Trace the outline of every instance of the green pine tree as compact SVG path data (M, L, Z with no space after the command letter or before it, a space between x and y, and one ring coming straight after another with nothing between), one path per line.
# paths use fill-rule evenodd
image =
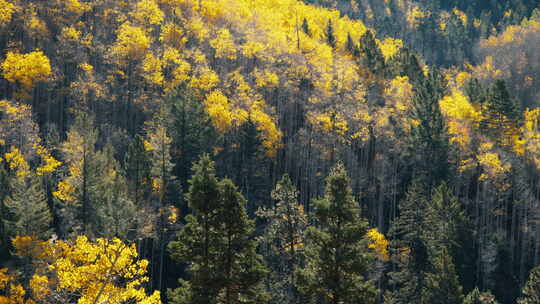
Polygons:
M500 145L510 147L513 143L513 136L517 136L519 133L519 127L520 117L519 112L508 90L504 81L499 79L492 86L487 93L486 101L483 105L483 111L485 114L485 119L481 121L481 128L485 131Z
M329 45L334 49L336 48L337 44L337 40L335 35L334 30L333 24L331 19L329 19L325 30L325 38L328 44Z
M449 144L446 130L445 121L440 108L439 102L445 94L446 90L446 85L441 74L437 71L431 71L428 76L415 84L410 117L415 123L411 130L411 138L410 147L416 176L430 188L445 180L449 172L448 155Z
M261 256L256 253L257 242L253 239L254 227L253 221L248 219L245 207L246 201L229 179L219 181L216 176L213 162L206 154L194 167L194 174L189 182L190 186L187 196L188 204L195 214L186 216L186 224L183 230L178 233L178 241L171 242L168 247L172 257L179 262L188 264L189 282L181 280L181 286L169 293L172 303L210 304L215 303L231 304L236 303L266 303L266 295L262 287L262 281L266 272Z
M11 183L11 193L5 197L4 204L10 218L5 219L5 226L11 237L24 235L33 236L42 239L46 239L50 237L52 232L51 226L52 222L52 217L45 193L43 187L42 182L38 176L30 176L25 178L14 178Z
M465 298L463 302L465 304L498 304L498 303L493 295L489 291L483 292L479 292L481 291L477 288L476 288L470 292Z
M378 73L383 71L385 67L385 60L372 32L368 30L360 39L359 52L362 64L366 66L374 73Z
M538 266L530 271L528 280L522 290L522 296L517 300L518 304L535 304L540 303L540 267Z
M354 199L347 175L343 164L338 164L331 172L326 180L325 197L314 201L314 219L318 224L307 228L305 249L306 259L305 265L298 273L298 287L305 299L304 303L338 304L357 303L375 303L377 296L377 291L372 281L365 277L370 264L370 256L365 236L368 226L367 221L360 216L360 209L358 203Z
M406 304L411 303L413 304L422 303L422 296L426 287L426 272L430 270L431 265L429 262L429 249L426 240L426 232L430 230L430 225L426 219L428 205L427 198L423 185L419 183L413 183L409 188L406 198L399 205L399 215L392 223L390 230L392 256L396 267L396 271L390 272L390 284L392 291L388 293L387 298L388 303Z
M426 274L426 288L423 294L423 303L438 304L461 304L463 299L462 287L460 284L459 280L453 261L452 257L446 247L442 246L430 259L433 266L432 271Z
M298 193L291 180L288 175L284 175L283 177L277 184L271 195L277 203L273 208L265 209L260 209L257 213L258 216L268 221L263 237L266 261L271 271L270 275L267 280L269 288L271 292L271 299L270 303L297 303L298 299L298 293L296 289L296 279L295 272L304 260L303 252L304 240L304 236L307 225L307 218L304 212L303 206L298 203L297 198Z
M303 32L308 36L311 37L312 34L310 29L309 24L306 18L303 19L302 28Z

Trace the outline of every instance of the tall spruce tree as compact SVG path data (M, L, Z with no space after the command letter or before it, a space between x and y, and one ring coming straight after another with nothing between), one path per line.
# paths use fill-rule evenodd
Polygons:
M385 66L385 60L372 32L369 30L360 37L359 52L360 57L362 64L366 66L374 73L378 73L383 71Z
M267 298L262 286L262 281L267 272L260 256L256 252L257 242L253 239L254 227L253 221L248 219L245 207L246 201L229 178L219 181L215 174L214 164L206 154L194 167L194 174L189 182L190 186L187 196L188 204L195 214L186 216L186 225L183 230L178 233L178 241L169 243L169 251L175 260L189 265L188 271L190 278L189 282L181 280L181 287L169 292L172 303L210 304L215 303L233 304L240 303L265 303Z
M529 278L522 290L522 296L517 300L518 304L535 304L540 303L540 265L532 269L529 275Z
M414 122L411 131L410 151L414 166L415 175L430 189L445 180L449 173L448 154L449 145L444 118L439 105L439 101L445 95L446 89L446 84L441 74L437 71L431 71L427 77L423 78L415 84L410 117Z
M395 264L396 270L390 273L390 286L392 291L388 294L388 298L391 299L391 303L401 304L416 303L422 303L422 296L426 286L426 279L425 274L430 268L428 246L425 235L426 231L429 231L429 224L426 219L427 209L427 197L423 185L417 182L412 184L409 188L406 197L399 205L399 215L392 223L390 231L391 241L392 258Z
M48 204L41 180L38 176L31 175L31 176L19 178L13 178L10 187L11 193L5 197L4 204L7 212L8 218L4 219L6 228L10 237L21 236L33 236L42 239L50 238L52 231L51 227L52 223L52 216Z
M314 219L317 224L307 229L305 250L306 258L305 266L299 270L297 284L299 289L305 298L304 303L338 304L357 303L375 303L377 296L377 291L373 282L366 277L367 271L370 265L370 255L368 251L368 244L365 236L367 232L368 224L366 220L360 216L360 208L353 196L348 177L343 164L339 164L331 170L327 178L324 198L314 201Z
M463 302L465 304L498 304L498 303L493 295L489 291L483 292L479 292L481 291L477 288L476 288L470 292L465 298Z
M337 41L334 30L334 27L331 19L329 19L325 30L325 34L326 42L334 49L335 49L337 45Z
M303 206L298 203L297 198L298 193L291 180L288 175L284 175L272 192L271 197L277 202L274 208L260 209L257 213L258 216L268 221L262 240L267 264L271 272L267 280L267 284L271 290L271 298L270 303L280 304L281 303L298 303L299 298L296 288L296 271L304 259L303 251L305 231L308 225L307 218L304 212Z

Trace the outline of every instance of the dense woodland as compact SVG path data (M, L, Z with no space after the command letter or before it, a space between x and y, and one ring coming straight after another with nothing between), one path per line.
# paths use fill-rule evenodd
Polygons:
M99 303L178 304L435 304L540 304L540 0L46 0L0 0L0 304L95 304Z

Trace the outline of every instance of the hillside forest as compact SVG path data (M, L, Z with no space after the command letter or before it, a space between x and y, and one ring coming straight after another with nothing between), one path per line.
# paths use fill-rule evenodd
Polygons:
M0 0L0 304L531 304L540 304L540 0Z

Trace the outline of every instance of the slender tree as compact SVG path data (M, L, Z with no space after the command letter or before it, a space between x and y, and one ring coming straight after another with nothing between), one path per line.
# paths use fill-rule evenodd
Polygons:
M315 303L334 304L345 303L376 303L377 291L373 282L366 277L370 262L366 237L368 222L360 216L360 209L358 203L354 199L347 175L343 164L338 164L330 173L326 180L325 197L314 201L314 219L318 224L307 229L305 250L306 260L305 266L298 271L298 287L305 298L305 303Z

